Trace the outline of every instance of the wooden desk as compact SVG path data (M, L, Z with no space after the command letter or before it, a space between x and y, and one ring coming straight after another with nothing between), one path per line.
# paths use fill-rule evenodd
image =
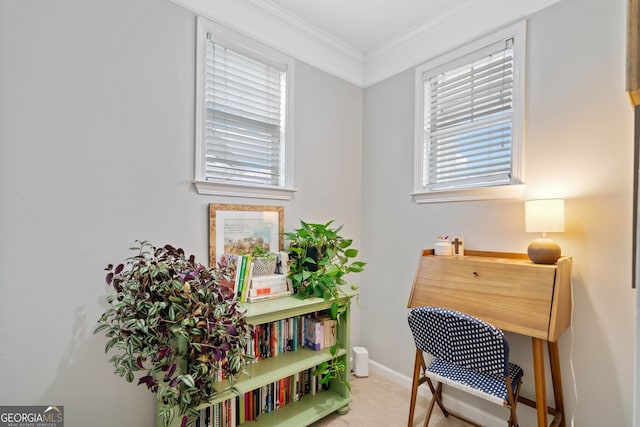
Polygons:
M533 264L526 254L489 252L465 250L465 256L433 256L433 250L424 250L421 254L407 308L422 306L438 306L463 312L484 320L501 329L532 337L535 390L535 401L520 396L519 401L537 409L538 427L547 427L547 413L555 416L551 425L565 427L564 406L558 345L557 339L571 325L571 257L561 257L555 265ZM555 403L555 408L547 407L546 400L544 353L544 343L547 342ZM411 396L413 406L415 396Z

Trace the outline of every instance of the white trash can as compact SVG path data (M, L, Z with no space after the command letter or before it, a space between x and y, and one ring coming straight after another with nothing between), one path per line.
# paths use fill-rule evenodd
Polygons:
M362 347L353 347L354 373L355 377L367 377L369 373L368 352L366 348Z

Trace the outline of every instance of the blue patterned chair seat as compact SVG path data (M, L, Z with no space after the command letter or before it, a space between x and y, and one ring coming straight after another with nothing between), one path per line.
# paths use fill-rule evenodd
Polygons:
M429 365L426 370L426 375L435 380L462 390L471 394L498 404L504 405L508 404L508 396L504 376L500 375L491 375L475 372L447 362L441 359L434 359ZM522 368L517 365L510 363L510 370L509 374L511 381L512 388L514 391L524 375Z

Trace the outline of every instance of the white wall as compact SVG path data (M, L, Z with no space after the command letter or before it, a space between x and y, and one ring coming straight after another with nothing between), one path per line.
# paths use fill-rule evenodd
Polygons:
M565 197L567 232L551 236L560 243L563 253L574 257L573 283L575 302L573 329L566 332L559 340L566 407L569 419L575 413L575 425L582 427L631 426L636 292L631 289L632 113L625 91L625 0L564 0L529 17L528 44L526 136L526 191L523 198ZM360 345L368 347L370 359L410 377L413 366L413 343L406 322L406 305L420 248L430 248L438 234L463 234L468 249L522 252L535 236L525 233L523 200L512 200L414 205L409 195L412 188L413 70L408 70L365 90L363 168L363 256L370 264L363 277ZM513 358L526 369L524 395L534 397L530 339L510 334ZM534 425L534 410L521 406L521 425Z
M154 396L142 386L131 385L115 375L103 351L105 338L91 334L105 307L104 265L126 258L135 239L147 239L158 245L169 243L180 246L206 264L208 245L207 205L211 202L269 204L266 200L219 198L197 195L192 188L193 160L195 16L167 0L58 0L0 1L0 404L64 404L67 427L105 426L140 427L155 424ZM300 220L321 221L332 219L344 226L345 235L360 240L361 201L362 89L299 62L296 69L296 123L295 184L299 193L285 205L285 228L292 229Z
M206 261L208 202L268 204L261 200L223 199L196 195L193 190L193 106L195 18L190 13L165 0L112 0L0 1L0 404L65 404L68 426L145 426L154 424L153 395L114 376L103 352L104 339L90 334L99 315L106 309L102 267L128 255L127 248L136 238L177 245ZM578 426L631 425L635 292L630 289L631 252L632 118L624 88L625 0L564 0L530 17L525 198L555 196L567 198L567 232L554 237L574 260L574 328L560 338L566 406ZM464 234L469 249L522 251L534 236L524 233L522 201L493 201L416 206L409 197L412 186L413 76L411 69L364 90L298 62L296 94L296 198L285 205L285 227L291 230L300 219L319 221L334 218L357 243L368 266L362 278L360 345L367 346L371 359L409 376L413 354L405 308L419 249L431 246L437 233ZM511 335L514 358L527 370L525 393L532 396L533 384L529 339ZM533 425L532 412L523 406L523 425Z

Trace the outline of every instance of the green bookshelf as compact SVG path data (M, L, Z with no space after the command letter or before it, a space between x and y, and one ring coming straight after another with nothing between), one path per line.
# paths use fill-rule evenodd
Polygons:
M342 378L332 381L328 390L320 391L315 394L304 395L299 401L289 403L269 413L259 415L255 421L246 421L241 426L254 427L288 426L293 427L306 426L336 411L341 412L346 411L351 401L350 391L344 382L348 380L349 371L350 323L350 300L358 293L350 291L342 298L347 304L347 310L338 323L337 338L341 346L334 357L328 349L316 351L306 348L301 348L294 352L286 352L280 355L245 365L246 373L242 374L235 385L239 393L245 393L314 367L335 357L344 359L346 369ZM248 320L253 326L330 309L331 303L320 298L310 298L302 300L292 296L277 299L245 304ZM198 408L203 409L236 396L234 392L228 390L222 392L212 401ZM170 427L180 427L181 417L176 415ZM220 383L220 390L226 390L229 384L225 381ZM162 420L158 416L155 427L162 427Z

